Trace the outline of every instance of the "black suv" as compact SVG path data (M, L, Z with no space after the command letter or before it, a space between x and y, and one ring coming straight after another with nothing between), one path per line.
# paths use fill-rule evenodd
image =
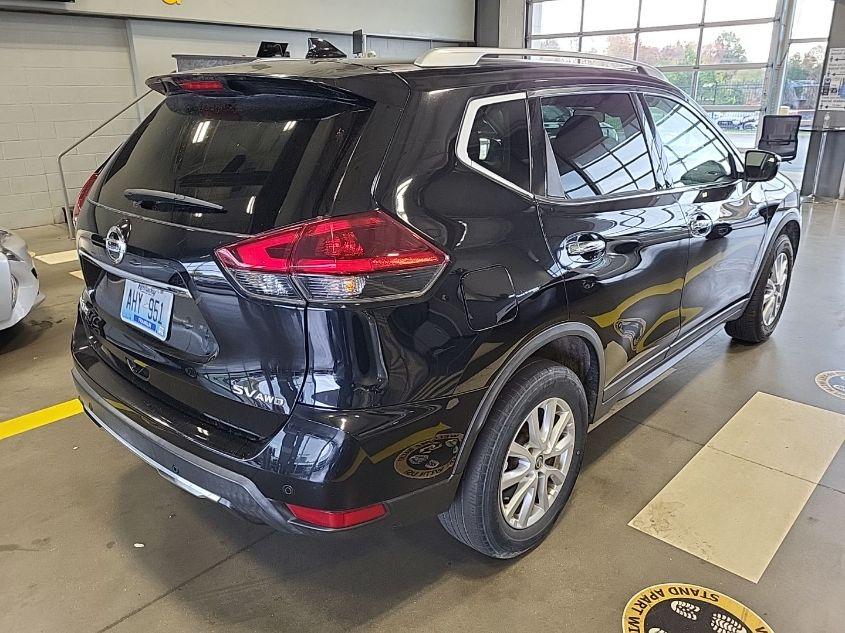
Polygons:
M772 334L781 314L800 234L799 198L773 154L752 150L741 156L697 106L653 69L622 60L578 54L462 48L431 51L413 63L376 60L268 60L149 80L164 100L87 184L80 194L77 237L85 281L73 342L74 376L85 409L94 421L177 486L283 531L340 533L366 524L394 526L437 513L449 534L487 555L507 559L529 550L547 534L570 495L580 468L588 429L640 393L722 325L737 340L758 343Z

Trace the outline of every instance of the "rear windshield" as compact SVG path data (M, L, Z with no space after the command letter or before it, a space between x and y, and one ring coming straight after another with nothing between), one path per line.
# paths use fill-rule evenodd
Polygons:
M168 96L132 135L110 163L99 194L98 204L182 225L236 233L255 233L310 218L321 212L333 177L338 177L371 111L365 107L323 98L296 96L258 95L226 97L180 94ZM188 203L169 202L174 193L194 200ZM204 208L195 201L211 203Z

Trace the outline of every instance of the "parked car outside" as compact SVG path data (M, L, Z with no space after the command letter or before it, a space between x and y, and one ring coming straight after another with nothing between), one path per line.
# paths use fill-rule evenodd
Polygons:
M778 156L756 149L740 154L698 106L649 66L582 54L461 48L432 50L414 63L367 59L271 60L149 80L164 100L80 193L77 241L85 283L72 345L75 379L84 408L95 422L178 487L283 531L334 535L368 526L394 527L434 514L453 537L493 558L516 557L540 543L561 513L580 471L589 427L605 419L722 327L737 341L760 344L774 332L783 310L802 227L795 186L778 173Z
M38 275L24 240L11 231L0 229L0 330L8 329L23 320L44 298L40 291Z

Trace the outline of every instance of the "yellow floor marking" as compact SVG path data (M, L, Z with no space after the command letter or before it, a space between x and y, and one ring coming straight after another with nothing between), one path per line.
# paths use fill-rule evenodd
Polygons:
M690 461L628 525L755 583L759 581L801 511L845 439L845 416L758 392Z
M71 271L70 274L71 275L79 279L84 279L82 271Z
M50 424L78 414L83 411L81 403L78 399L74 399L15 418L0 423L0 440L8 438L42 426Z
M74 249L60 252L41 255L37 255L36 259L49 265L54 265L68 263L78 261L78 256L77 251Z

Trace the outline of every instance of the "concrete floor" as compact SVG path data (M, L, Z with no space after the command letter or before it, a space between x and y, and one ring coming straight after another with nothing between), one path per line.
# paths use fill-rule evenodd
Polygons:
M664 582L691 582L731 595L756 611L779 633L831 633L845 631L845 448L838 452L758 583L750 582L626 525L758 390L844 414L845 403L814 385L816 373L845 366L845 203L806 206L807 224L785 314L773 339L758 348L735 345L722 332L679 365L664 381L590 434L585 465L570 504L546 543L518 561L489 561L451 540L433 519L386 536L337 543L281 535L247 523L168 484L81 415L0 441L0 631L122 632L423 630L428 631L561 631L607 633L619 631L622 611L629 598L646 586ZM69 274L77 265L39 266L48 299L22 326L0 337L0 421L72 398L67 348L81 282ZM24 232L37 254L72 248L57 229Z

